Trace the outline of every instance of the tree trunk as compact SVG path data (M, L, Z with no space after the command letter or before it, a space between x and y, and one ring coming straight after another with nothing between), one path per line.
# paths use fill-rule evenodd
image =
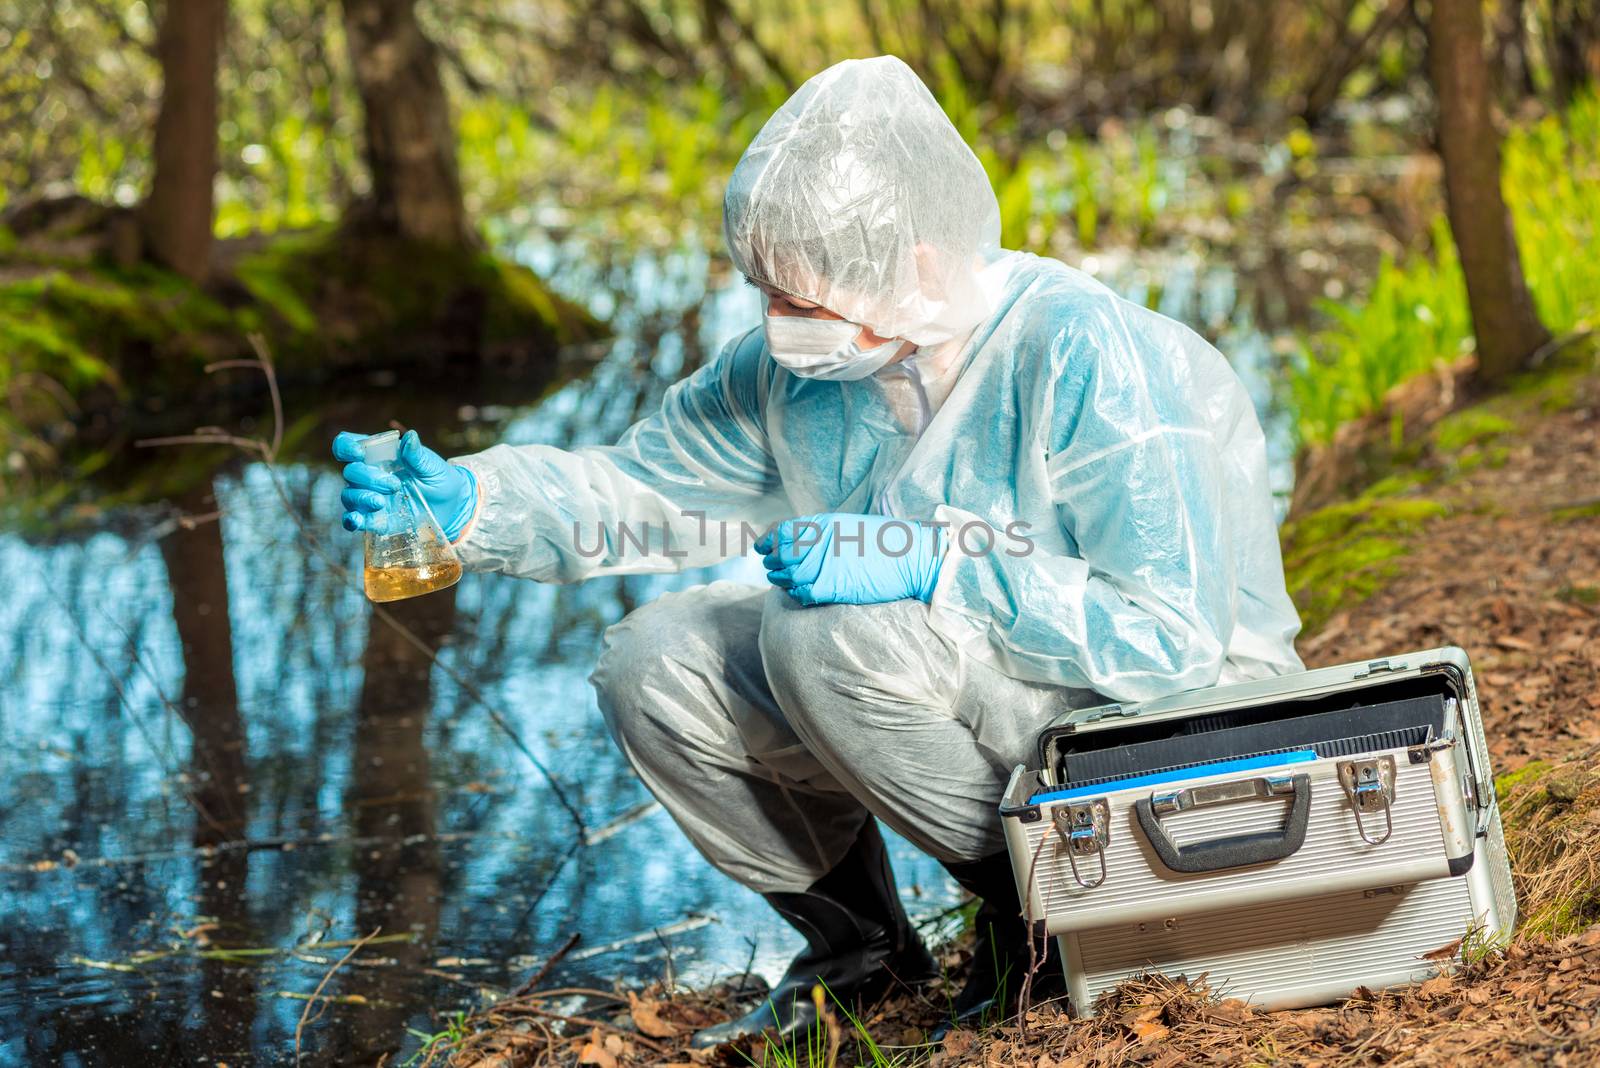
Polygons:
M417 22L413 0L343 0L343 21L355 77L365 112L366 155L371 175L373 220L380 232L407 239L457 247L476 243L463 202L456 158L456 143L445 90L438 71L435 48Z
M1492 385L1519 369L1550 336L1539 319L1522 271L1511 218L1500 189L1500 143L1490 115L1491 87L1483 46L1484 30L1480 0L1433 0L1429 29L1430 71L1438 107L1437 139L1444 166L1448 216L1465 277L1477 348L1480 382Z
M168 0L158 37L157 49L163 77L162 95L154 131L152 188L142 210L143 233L149 257L198 282L206 275L212 240L213 185L217 164L217 66L226 14L226 0Z

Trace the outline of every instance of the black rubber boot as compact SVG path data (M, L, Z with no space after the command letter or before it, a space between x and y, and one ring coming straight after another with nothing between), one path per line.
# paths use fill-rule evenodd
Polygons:
M885 847L875 821L868 819L854 845L835 867L804 892L763 894L773 908L805 937L807 945L761 1005L742 1017L698 1031L690 1041L693 1048L710 1048L765 1033L783 1037L804 1031L818 1022L812 989L820 983L826 986L826 998L847 1003L881 993L896 981L909 984L926 981L937 975L937 967L900 905Z
M1032 961L1027 928L1022 917L1009 854L1002 852L971 862L943 862L943 866L962 887L982 901L975 918L977 943L968 979L950 1006L949 1017L930 1033L930 1040L938 1042L954 1027L972 1029L1007 1018L1016 1011L1019 993ZM1055 937L1034 937L1034 952L1042 957L1033 978L1030 1001L1037 1002L1065 994L1065 984Z

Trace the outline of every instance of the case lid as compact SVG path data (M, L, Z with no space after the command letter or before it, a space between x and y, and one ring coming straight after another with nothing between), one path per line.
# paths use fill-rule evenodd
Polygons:
M1442 679L1407 679L1395 685L1250 705L1188 717L1127 721L1112 729L1090 733L1056 732L1046 741L1045 764L1054 784L1064 787L1093 784L1132 776L1153 774L1213 761L1232 760L1297 749L1314 749L1319 757L1349 756L1377 750L1422 745L1444 734L1448 682Z
M1353 663L1201 689L1136 703L1110 703L1076 709L1061 717L1041 734L1039 753L1043 759L1047 740L1061 734L1114 729L1135 718L1144 721L1188 717L1250 705L1279 702L1295 698L1350 689L1353 684L1378 684L1401 677L1413 677L1434 670L1453 666L1466 680L1467 689L1471 690L1470 662L1464 650L1451 646L1416 651L1384 659Z

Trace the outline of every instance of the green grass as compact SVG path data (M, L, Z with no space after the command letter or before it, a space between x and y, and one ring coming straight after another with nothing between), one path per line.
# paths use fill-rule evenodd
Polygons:
M408 1034L420 1040L422 1044L406 1061L402 1062L402 1068L411 1068L424 1062L432 1053L452 1048L468 1037L471 1032L467 1025L465 1011L458 1011L448 1020L445 1028L439 1032L430 1033L407 1027Z
M1440 219L1433 228L1436 256L1416 256L1400 265L1387 256L1382 260L1365 300L1361 304L1321 300L1317 309L1332 323L1312 336L1300 363L1291 370L1289 388L1301 440L1307 444L1328 441L1341 424L1380 409L1386 393L1401 381L1466 352L1471 325L1459 263L1445 223Z
M1441 218L1433 227L1433 252L1415 254L1400 262L1385 258L1364 299L1318 304L1329 324L1311 335L1290 374L1289 391L1303 444L1327 442L1342 423L1378 411L1387 392L1400 382L1471 350L1471 321L1459 261L1447 227ZM1514 223L1524 271L1543 321L1558 335L1595 326L1600 317L1600 94L1591 92L1577 98L1566 112L1511 131L1503 146L1502 185Z
M674 247L687 241L711 247L720 242L722 192L739 155L783 99L784 93L731 93L724 87L704 83L639 92L603 85L574 95L537 124L521 105L489 97L467 100L458 117L461 164L470 209L494 231L517 236L535 221L533 205L540 205L536 229L573 226L636 249ZM1159 122L1151 120L1107 128L1092 136L1058 130L1044 137L1023 134L1017 115L1002 112L993 101L971 97L957 76L933 79L938 102L985 169L998 198L1004 247L1048 253L1065 230L1081 249L1154 242L1159 227L1171 222L1183 170L1164 157ZM1237 183L1203 191L1188 209L1195 214L1236 217L1248 207L1249 189ZM561 175L559 204L550 198L550 174Z

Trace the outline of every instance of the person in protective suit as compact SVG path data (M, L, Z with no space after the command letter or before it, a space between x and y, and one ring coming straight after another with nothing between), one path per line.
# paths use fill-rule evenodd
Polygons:
M725 194L724 231L734 266L766 296L765 319L667 392L661 407L608 447L497 446L447 463L408 434L400 452L468 567L552 582L707 565L755 546L769 571L770 589L720 582L662 596L609 629L592 679L607 725L635 770L710 864L762 895L807 943L763 1006L695 1037L704 1047L771 1030L785 1035L814 1021L811 987L820 980L840 999L932 977L936 968L901 906L876 820L939 860L981 902L976 965L951 1014L960 1021L981 1012L1028 967L1029 949L996 806L1012 767L1030 760L1040 730L1069 709L1296 671L1297 614L1286 594L1261 429L1245 391L1221 355L1194 333L1055 260L1000 249L998 204L981 166L921 81L896 58L840 62L810 79L771 117L737 164ZM380 529L395 481L361 461L357 434L340 435L334 453L347 462L346 527Z

